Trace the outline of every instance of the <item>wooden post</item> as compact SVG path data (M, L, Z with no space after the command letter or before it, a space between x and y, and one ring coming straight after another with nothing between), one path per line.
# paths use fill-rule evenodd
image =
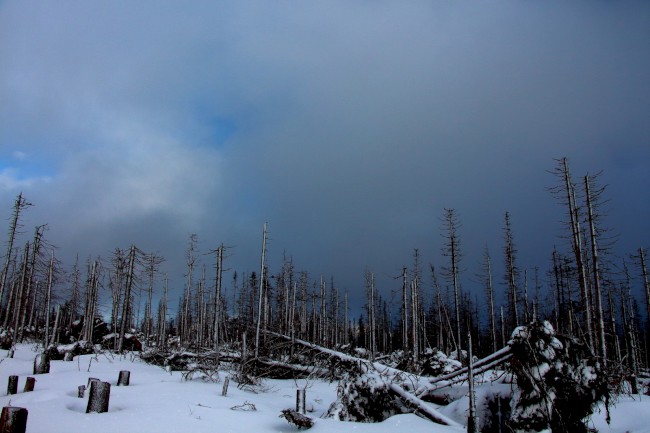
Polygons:
M222 390L222 396L227 396L228 388L229 384L229 380L230 380L228 376L224 379L224 382Z
M9 349L7 354L7 358L12 358L14 357L14 353L15 353L14 349Z
M27 377L26 380L24 387L24 392L30 392L34 390L36 379L32 377Z
M82 385L78 386L78 398L84 398L86 387L85 385Z
M33 374L44 374L49 373L50 369L50 360L49 356L46 352L42 352L35 357L34 364Z
M12 395L17 393L18 385L18 380L19 376L15 375L9 375L8 380L7 395Z
M96 381L101 381L97 378L89 377L88 380L86 387L86 388L90 388L91 384Z
M74 357L74 354L71 352L66 352L64 356L64 361L69 362L73 361Z
M0 433L25 433L28 414L28 409L17 407L3 407L0 417Z
M297 389L296 398L296 412L303 414L306 414L306 390L304 389Z
M129 371L124 370L119 372L118 383L117 381L117 386L129 386L130 380L130 371Z
M86 413L96 412L97 413L101 413L108 412L110 395L110 382L92 381L91 383L88 402Z

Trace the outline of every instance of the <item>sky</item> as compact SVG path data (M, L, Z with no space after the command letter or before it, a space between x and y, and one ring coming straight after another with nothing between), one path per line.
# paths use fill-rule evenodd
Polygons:
M445 207L457 210L460 221L463 290L481 295L476 277L486 245L498 269L502 262L504 212L510 213L520 269L547 268L554 245L566 251L562 223L566 211L546 190L557 182L551 174L556 158L568 156L575 179L603 170L600 183L607 184L605 226L618 236L612 255L618 264L639 247L650 247L650 3L642 1L491 2L287 1L92 2L80 1L37 2L0 0L0 215L8 224L14 199L21 191L34 206L24 212L22 244L31 237L34 225L48 223L47 239L57 247L57 255L69 269L76 255L108 258L113 250L134 244L144 251L162 254L173 290L182 290L185 252L190 234L197 233L199 250L205 253L223 243L230 247L226 263L229 273L258 271L263 223L269 226L268 264L277 273L284 253L313 278L330 277L360 305L366 268L377 274L377 287L386 294L398 287L402 266L411 266L414 247L420 250L423 265L444 266L441 220ZM0 229L4 250L7 230Z

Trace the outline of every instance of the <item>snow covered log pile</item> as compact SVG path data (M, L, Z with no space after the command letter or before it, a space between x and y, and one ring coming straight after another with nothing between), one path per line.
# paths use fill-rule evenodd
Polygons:
M609 395L607 376L598 360L593 356L585 345L567 337L556 336L554 329L549 322L543 321L516 328L509 342L511 350L510 368L516 378L516 382L511 403L512 412L508 425L515 432L539 431L550 428L554 432L572 432L579 433L588 431L584 421L593 411L596 404L602 400L608 401Z

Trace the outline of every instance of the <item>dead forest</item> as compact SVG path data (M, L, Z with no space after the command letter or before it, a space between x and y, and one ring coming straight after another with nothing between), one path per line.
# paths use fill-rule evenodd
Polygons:
M509 212L503 214L503 244L493 251L484 250L481 270L461 270L462 248L459 213L454 209L443 209L441 230L445 243L441 268L423 263L415 248L411 267L403 267L397 303L390 303L376 291L374 272L365 272L365 305L360 312L350 308L347 292L339 290L331 279L295 269L292 259L286 257L279 269L269 269L266 256L267 228L264 224L260 240L260 262L243 272L231 272L224 278L230 248L222 244L208 252L199 250L197 236L192 234L186 246L186 277L181 294L170 288L166 276L160 269L165 257L140 250L136 245L116 248L108 259L80 258L74 263L61 263L47 237L47 224L35 226L32 237L20 232L21 220L32 205L22 193L17 196L8 218L8 234L0 276L0 342L5 350L20 342L40 342L53 357L98 350L141 351L143 359L170 368L208 374L224 363L237 364L239 382L254 382L256 377L329 377L341 380L339 400L329 412L344 419L371 421L383 418L371 408L380 404L394 413L414 410L435 422L453 424L423 402L445 400L439 391L461 382L473 389L473 376L500 368L520 390L510 405L510 427L524 429L551 428L580 431L581 418L573 419L559 401L592 394L582 413L587 413L594 403L625 388L640 393L647 381L650 303L650 282L647 269L647 250L642 246L621 258L609 254L613 240L602 214L607 191L597 175L574 177L565 157L552 167L554 183L548 197L562 205L564 250L548 251L549 266L520 270ZM514 418L535 400L535 379L547 378L557 391L555 415L532 419ZM475 272L481 282L481 292L465 293L459 282L461 272ZM373 394L367 407L352 402L350 395ZM556 368L555 374L538 372L543 357ZM577 376L587 365L595 374L588 380ZM493 275L496 260L505 268L505 275ZM572 378L571 386L560 382L559 377ZM474 418L470 403L469 431Z

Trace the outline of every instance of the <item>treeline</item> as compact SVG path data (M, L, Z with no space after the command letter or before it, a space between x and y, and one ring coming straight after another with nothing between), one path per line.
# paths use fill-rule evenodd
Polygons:
M461 282L464 276L460 217L456 209L444 209L440 227L444 240L441 267L423 263L418 249L414 249L412 264L403 269L388 300L377 288L373 271L364 272L366 300L362 313L350 308L347 291L340 290L332 278L315 277L295 268L293 258L285 256L278 270L269 269L266 258L266 224L262 232L260 265L252 271L228 273L229 281L223 279L231 249L222 244L209 252L209 261L199 249L197 235L190 236L185 257L186 274L181 296L170 299L167 275L161 272L163 256L142 251L135 246L115 249L107 260L89 257L82 264L78 258L69 272L64 271L46 237L47 225L37 226L31 239L18 246L20 219L31 205L20 193L14 204L9 222L7 247L0 276L0 321L5 341L41 340L45 345L82 340L99 342L121 351L132 333L145 345L163 348L169 346L211 350L243 344L257 354L267 350L265 329L327 347L363 348L371 358L399 350L416 362L429 347L463 355L471 335L473 353L482 356L496 351L506 343L514 327L539 319L549 320L560 334L568 335L584 343L605 365L610 362L626 366L632 373L648 365L648 317L650 313L650 288L646 264L646 249L640 248L622 260L610 254L613 242L604 221L604 186L600 185L598 175L573 178L566 159L557 160L552 172L557 182L549 191L564 208L566 249L549 251L549 266L523 270L518 263L518 256L509 213L504 212L503 243L497 255L485 248L482 265L476 274L483 292L463 290ZM645 299L635 299L633 288L641 282ZM493 275L494 261L501 261L502 275Z

